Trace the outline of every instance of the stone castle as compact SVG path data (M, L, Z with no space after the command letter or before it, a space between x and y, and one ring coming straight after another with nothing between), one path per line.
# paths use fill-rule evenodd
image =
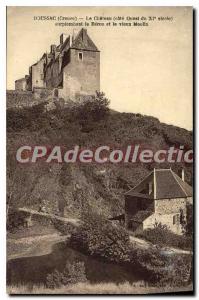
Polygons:
M26 91L31 91L37 93L47 90L51 90L54 97L64 98L66 100L77 100L82 97L94 95L96 91L100 91L100 52L94 43L88 35L86 29L82 28L77 35L73 34L68 36L62 33L60 37L60 42L58 46L54 45L50 45L50 53L44 53L40 59L29 68L29 75L15 81L15 90Z

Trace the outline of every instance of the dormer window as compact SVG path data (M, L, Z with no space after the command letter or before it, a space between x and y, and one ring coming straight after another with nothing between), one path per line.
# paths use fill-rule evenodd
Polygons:
M83 61L83 52L79 52L78 55L78 59L81 61Z

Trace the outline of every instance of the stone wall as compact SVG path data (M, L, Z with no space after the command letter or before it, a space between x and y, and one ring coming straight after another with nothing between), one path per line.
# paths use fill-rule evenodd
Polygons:
M149 199L139 198L128 196L126 196L125 199L125 224L128 229L130 219L135 215L138 211L143 210L154 212L154 201Z
M180 223L181 213L183 212L184 217L186 220L186 216L187 212L186 209L187 199L185 198L175 198L171 199L165 199L155 200L155 213L151 216L146 219L143 224L144 229L153 228L155 224L160 223L167 226L168 229L177 234L182 234L182 226ZM178 222L176 219L175 223L173 220L177 218L178 218Z
M155 200L155 211L156 213L165 214L179 213L180 209L184 209L183 210L186 215L186 199L184 198L173 198L171 199L165 199Z
M6 92L6 100L7 108L19 108L23 107L32 106L32 103L34 103L34 96L32 92L26 91L18 91L10 90Z
M44 74L44 65L46 60L47 59L43 58L42 59L32 66L32 89L33 91L35 87L38 88L43 88L45 87Z
M26 91L22 91L8 90L6 93L6 99L7 109L14 108L18 108L31 107L47 100L52 97L52 92L51 90L43 89L37 89L37 88L33 91L35 92Z
M180 222L173 224L173 218L177 215L178 215L180 220L180 212L176 213L166 214L161 214L155 213L146 219L143 223L143 229L146 230L152 228L154 228L155 225L158 224L166 225L169 230L176 234L182 234L182 227L180 223Z
M24 78L22 79L16 80L15 83L15 90L24 91L26 91L26 87L27 83L26 85L26 79Z
M66 99L76 100L82 96L80 95L95 95L95 92L100 90L100 53L91 51L82 51L74 49L70 49L70 62L63 70L63 89L60 96ZM80 53L82 54L82 60L78 58Z

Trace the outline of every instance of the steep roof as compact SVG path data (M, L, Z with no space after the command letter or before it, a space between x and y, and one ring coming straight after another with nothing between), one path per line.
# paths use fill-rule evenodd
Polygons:
M124 195L128 195L141 198L141 194L143 198L154 199L180 198L192 197L192 187L181 179L179 176L170 169L154 169L151 173L144 178L141 182L132 189ZM153 189L156 188L156 192L149 194L151 195L140 192L140 186L144 183L148 184L151 180L153 184Z
M72 43L71 48L82 50L94 51L99 52L98 48L96 46L88 35L86 29L82 28L79 32L76 37Z

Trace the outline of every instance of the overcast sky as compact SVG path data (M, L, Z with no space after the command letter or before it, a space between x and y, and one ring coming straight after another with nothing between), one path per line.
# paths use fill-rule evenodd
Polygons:
M88 33L101 52L101 89L111 101L111 107L117 111L139 113L155 116L165 123L172 124L192 130L192 29L192 8L180 7L163 7L155 8L139 7L119 8L57 7L8 7L7 12L7 89L14 89L14 81L28 74L29 66L36 62L44 52L49 51L50 44L58 44L60 33L72 34L74 28L78 30L82 27L63 27L55 26L53 21L34 21L33 16L63 16L67 17L74 16L80 17L93 16L155 16L172 16L174 21L156 21L145 27L112 27L91 27L87 27Z

